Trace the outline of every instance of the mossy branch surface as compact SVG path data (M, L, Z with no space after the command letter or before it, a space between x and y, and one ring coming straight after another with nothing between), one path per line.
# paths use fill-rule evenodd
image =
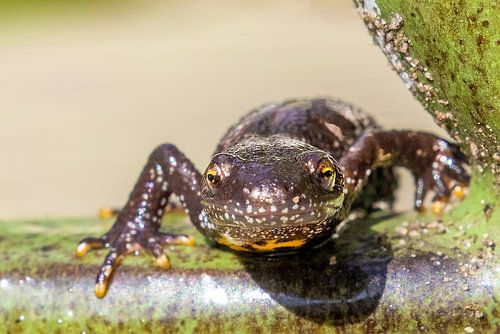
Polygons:
M84 219L52 219L0 222L0 332L124 332L270 332L275 331L359 332L416 331L461 332L466 328L487 332L499 331L497 300L500 284L494 249L500 231L493 229L487 237L481 234L486 228L484 221L471 220L459 230L452 230L453 222L439 222L429 216L401 215L379 212L369 217L351 221L341 236L320 249L293 256L273 259L241 258L234 253L217 248L210 244L193 228L184 215L168 215L163 224L169 231L187 233L195 237L198 245L194 247L175 246L167 249L173 268L167 272L156 269L150 255L129 256L118 271L107 297L102 300L95 298L93 290L95 275L104 255L103 251L90 253L83 259L75 259L74 254L76 243L84 236L101 234L110 227L112 220ZM492 219L498 219L498 213L493 213Z

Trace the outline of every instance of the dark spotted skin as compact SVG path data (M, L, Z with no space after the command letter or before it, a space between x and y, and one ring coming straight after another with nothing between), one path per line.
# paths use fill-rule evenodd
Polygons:
M318 245L329 238L336 225L346 218L353 206L362 206L368 210L376 201L384 200L392 203L395 185L394 166L404 166L414 174L417 186L415 208L420 209L428 190L434 190L436 199L447 199L456 184L467 184L469 178L464 168L465 158L456 145L430 134L410 131L382 131L372 119L351 105L332 99L305 99L265 105L251 112L230 129L220 142L206 170L202 175L177 148L170 144L161 145L153 151L124 207L110 231L100 238L85 238L78 246L77 255L82 256L90 249L111 248L97 276L96 293L99 298L105 295L112 275L125 255L138 249L144 249L152 254L161 268L169 268L169 261L162 248L163 244L193 244L190 237L159 232L160 224L171 193L175 194L197 229L209 239L237 251L270 255L296 251L308 246Z

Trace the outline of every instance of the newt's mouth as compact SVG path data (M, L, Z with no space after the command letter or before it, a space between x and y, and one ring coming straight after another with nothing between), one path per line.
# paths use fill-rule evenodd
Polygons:
M217 226L232 227L243 227L251 229L274 228L286 226L299 226L312 224L316 224L321 221L324 221L334 216L338 210L340 206L323 203L322 205L300 206L296 205L291 208L278 208L272 205L266 208L262 207L256 209L251 206L244 208L233 207L228 205L216 205L212 203L203 202L206 213L212 223Z

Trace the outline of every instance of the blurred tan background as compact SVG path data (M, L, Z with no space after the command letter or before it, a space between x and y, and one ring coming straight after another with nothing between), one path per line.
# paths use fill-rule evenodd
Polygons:
M14 7L4 13L0 28L0 219L16 217L93 215L100 206L123 204L150 151L161 142L174 143L203 170L217 142L227 128L249 110L262 103L295 97L331 95L355 103L371 113L387 128L412 128L443 133L404 87L370 37L349 0L186 1L161 2L108 1L104 6L91 1L92 5L70 5L64 1L50 1L51 8ZM411 207L413 185L407 184L401 192L400 210ZM8 7L8 1L1 1L0 5Z

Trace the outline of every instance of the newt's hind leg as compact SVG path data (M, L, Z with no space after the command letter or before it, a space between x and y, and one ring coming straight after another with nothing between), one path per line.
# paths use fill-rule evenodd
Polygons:
M201 175L186 157L172 145L165 144L160 146L153 151L136 184L124 208L120 211L112 228L100 238L85 238L78 245L76 255L83 256L91 249L109 248L110 249L97 275L95 291L98 298L104 297L114 272L126 255L140 249L144 249L155 257L155 264L164 269L169 268L170 264L167 255L163 252L162 244L175 244L194 245L194 240L188 235L164 233L159 231L162 218L171 193L175 193L190 216L192 222L200 231L204 232L203 224L206 217L203 213L199 197L200 191Z
M467 161L466 157L455 144L450 143L443 139L430 134L410 131L382 131L371 133L367 133L360 137L345 156L339 161L344 174L346 197L351 202L359 195L373 171L380 167L400 166L408 168L414 176L416 181L415 208L421 210L427 193L432 190L435 194L434 201L447 201L454 189L458 186L463 188L469 184L469 176L465 168Z

